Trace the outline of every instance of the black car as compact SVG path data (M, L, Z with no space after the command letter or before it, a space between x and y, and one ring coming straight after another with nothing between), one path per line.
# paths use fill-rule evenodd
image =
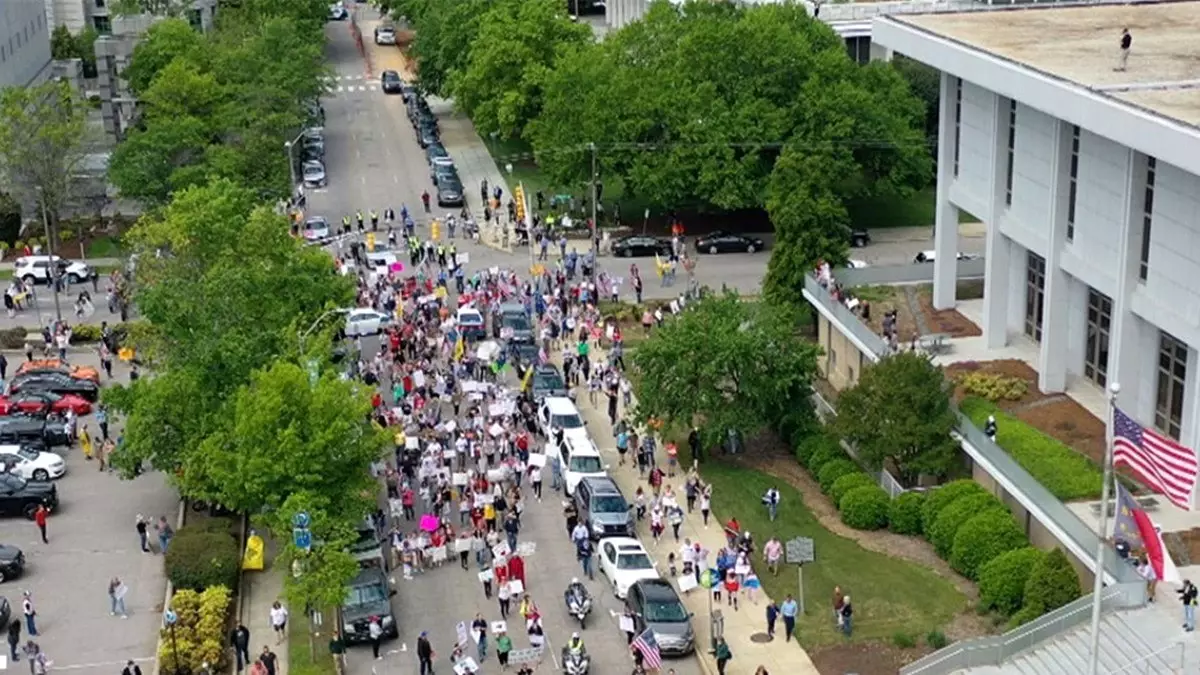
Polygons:
M400 91L402 98L406 103L415 97L417 93L414 85L408 82L404 82L401 86L401 91Z
M443 182L449 182L461 185L461 180L454 165L435 164L432 173L432 181L435 186Z
M57 491L55 484L48 482L32 481L10 474L0 474L0 515L12 516L17 515L23 515L32 520L39 505L44 505L49 509L53 509L58 506Z
M57 418L26 415L11 415L0 418L0 445L27 445L36 450L48 450L52 447L61 446L70 447L72 439L64 421Z
M547 363L537 366L532 377L531 390L533 398L538 401L548 396L561 397L567 397L569 392L564 379L555 365Z
M26 391L37 392L46 391L60 395L73 394L93 403L98 400L100 392L100 386L91 380L76 378L64 373L36 372L19 375L13 378L10 388L10 392L22 392Z
M0 544L0 582L5 581L19 577L23 573L25 562L25 558L22 551L18 548L14 546L4 544Z
M431 168L438 163L438 159L449 159L449 154L440 141L429 145L425 149L426 159Z
M510 341L508 345L511 360L522 368L522 377L524 373L524 368L530 367L537 363L540 353L539 347L531 343L520 341Z
M698 238L696 242L696 251L711 254L733 252L743 252L752 253L763 250L765 245L762 239L748 237L723 231L717 231L708 235Z
M851 247L856 248L863 248L870 244L871 238L869 231L862 229L856 229L851 231L850 240Z
M431 144L439 142L439 134L436 125L425 124L417 128L417 138L420 146L424 148Z
M370 642L369 627L369 619L373 616L378 617L385 636L393 639L398 637L398 629L392 612L390 599L395 593L389 589L388 580L384 571L377 567L361 568L358 576L347 585L345 598L340 609L343 634L346 642L352 644Z
M619 239L612 244L612 252L614 256L630 258L635 257L645 257L657 255L671 255L671 243L655 237L634 235Z
M437 185L436 190L437 204L441 207L459 207L465 205L463 190L461 183L457 180L443 180Z
M384 70L381 75L381 86L384 93L391 94L397 94L402 93L403 82L399 74L393 70Z

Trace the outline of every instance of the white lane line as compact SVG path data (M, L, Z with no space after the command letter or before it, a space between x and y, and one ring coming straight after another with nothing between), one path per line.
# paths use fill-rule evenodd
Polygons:
M366 176L364 175L362 176L361 177L361 181L363 185L366 185Z
M398 175L394 174L393 175L394 183L397 184L401 183L400 182Z
M344 91L344 87L342 86L338 86L336 90L339 93Z

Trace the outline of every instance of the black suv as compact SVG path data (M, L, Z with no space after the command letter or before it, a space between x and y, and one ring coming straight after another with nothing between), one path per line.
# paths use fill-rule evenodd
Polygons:
M390 599L395 593L389 589L388 579L384 571L377 567L363 568L356 577L347 585L345 598L340 609L343 634L346 642L351 644L370 642L369 627L370 616L378 617L385 636L391 639L398 638L398 630L392 610Z
M402 93L403 86L403 82L399 74L393 70L384 70L381 76L381 83L382 91L387 94L397 94Z

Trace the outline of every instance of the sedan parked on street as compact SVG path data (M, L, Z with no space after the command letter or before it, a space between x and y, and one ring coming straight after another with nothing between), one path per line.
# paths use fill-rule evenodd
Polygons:
M626 601L626 607L633 614L636 633L651 629L663 656L683 656L692 652L695 647L695 635L691 623L692 615L684 605L670 582L662 579L650 579L635 582L630 586Z
M327 238L331 235L329 224L325 218L320 216L309 217L305 222L303 233L304 239L309 242L317 242Z
M45 372L34 372L20 375L13 378L9 386L9 396L21 392L49 392L60 395L71 394L92 402L98 401L100 388L95 382L88 379L82 379L61 373Z
M636 257L647 257L657 255L666 256L671 253L671 243L655 237L634 235L625 237L617 240L612 244L612 252L614 256L627 258Z
M58 505L57 489L54 483L42 481L30 481L12 474L0 474L0 515L23 515L31 521L39 505L43 505L52 510Z
M82 397L70 394L62 395L47 391L28 391L15 393L9 396L0 396L0 415L23 414L31 415L64 414L69 410L80 416L90 414L92 410L92 404Z
M402 93L403 85L403 81L398 73L393 70L384 70L381 76L381 85L382 89L385 94L398 94Z
M615 537L602 540L599 545L599 569L612 585L614 594L622 600L626 597L631 586L636 582L647 579L661 579L660 575L646 549L636 538Z
M0 544L0 582L5 581L19 577L24 573L25 558L22 551L15 546ZM0 620L7 622L9 617L8 601L0 597Z
M379 334L384 328L390 325L390 317L371 309L365 308L360 308L352 311L347 315L345 332L348 337L352 337Z
M762 239L743 236L738 234L721 231L717 231L701 237L696 240L696 251L711 254L737 252L755 253L753 252L764 250L765 244Z
M448 179L440 181L437 187L437 202L440 207L459 207L464 205L464 198L462 184L456 179Z
M312 188L322 188L327 186L327 180L325 166L323 162L315 160L311 160L305 162L302 166L302 176L305 187Z
M378 26L374 32L374 38L376 45L387 46L396 45L396 34L394 26Z
M27 480L46 481L59 478L65 475L66 467L64 459L56 453L41 451L18 445L5 445L0 447L0 465L5 473L16 475Z

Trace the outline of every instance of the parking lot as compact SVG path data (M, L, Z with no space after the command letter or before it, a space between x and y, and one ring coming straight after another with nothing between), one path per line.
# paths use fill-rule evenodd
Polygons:
M66 476L56 481L60 505L48 518L48 544L42 543L34 522L18 516L0 520L0 543L21 548L28 562L23 577L0 584L0 594L10 602L14 618L21 618L21 591L31 590L37 613L38 643L54 663L53 671L116 674L128 659L140 660L144 668L152 668L165 587L162 556L140 552L135 526L138 513L153 521L164 515L174 524L178 515L178 499L161 474L149 473L129 482L119 478L117 474L98 471L98 462L86 460L77 444L70 449L56 448L68 465ZM107 588L114 575L130 587L125 602L129 619L111 616ZM92 354L71 354L72 363L99 367L99 360ZM79 420L95 438L99 435L93 415ZM113 369L118 381L128 382L128 368L118 362ZM24 357L20 353L6 352L12 372ZM110 434L119 434L119 425L112 424Z

